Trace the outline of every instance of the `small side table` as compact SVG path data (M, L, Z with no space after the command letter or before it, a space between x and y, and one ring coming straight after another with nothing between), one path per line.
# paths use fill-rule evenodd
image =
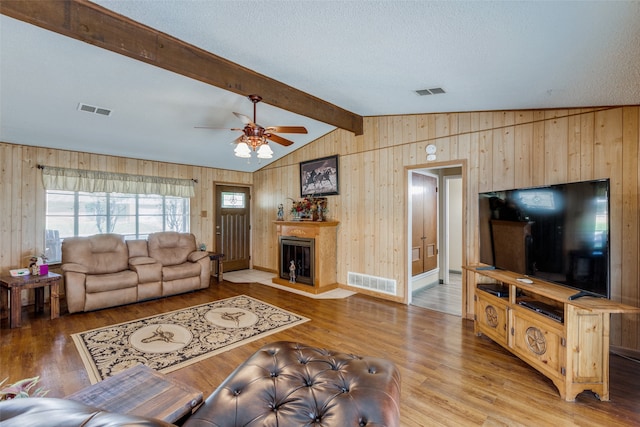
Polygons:
M223 261L224 255L223 253L219 253L209 252L209 257L211 261L216 261L217 266L215 275L219 283L223 280Z
M32 275L16 277L8 276L0 276L0 287L9 291L10 295L10 328L16 328L21 327L22 308L21 301L21 292L25 289L35 289L35 306L36 312L44 312L44 286L50 286L50 297L51 319L59 318L59 286L62 276L55 273L49 273L46 275Z

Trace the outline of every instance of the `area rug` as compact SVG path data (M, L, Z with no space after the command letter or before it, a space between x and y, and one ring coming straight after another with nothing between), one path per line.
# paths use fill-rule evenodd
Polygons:
M171 372L223 352L282 330L304 323L309 319L245 295L241 295L145 318L100 328L71 335L80 354L92 384L102 380L130 367L142 364L163 373Z

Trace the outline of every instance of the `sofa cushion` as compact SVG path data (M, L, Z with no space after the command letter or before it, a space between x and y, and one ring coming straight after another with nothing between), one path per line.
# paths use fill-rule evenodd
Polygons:
M87 275L85 283L85 289L87 293L93 293L109 291L134 287L136 287L138 283L138 275L133 270L126 270L117 273L94 275Z
M135 239L137 240L127 240L126 242L128 249L129 253L129 257L148 257L148 251L147 240Z
M201 265L197 263L185 262L185 263L177 265L164 266L162 269L162 277L164 282L190 277L197 277L199 282L199 277L201 270Z
M119 272L128 269L128 262L129 258L127 246L122 235L115 234L99 234L94 236L84 237L75 237L65 238L62 244L62 264L71 262L85 266L87 270L87 274L103 274Z
M145 256L137 256L129 259L129 265L132 266L136 266L150 264L154 264L158 262L153 258Z
M180 264L186 262L190 253L197 250L195 236L189 233L167 232L160 232L158 233L153 233L148 236L148 246L149 256L157 260L164 266L168 266Z

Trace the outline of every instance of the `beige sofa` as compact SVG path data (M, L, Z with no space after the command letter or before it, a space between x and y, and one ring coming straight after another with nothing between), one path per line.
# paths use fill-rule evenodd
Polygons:
M125 240L123 236L116 234L102 234L86 237L66 238L62 244L62 265L69 313L94 310L207 288L210 281L210 260L207 252L197 250L195 235L189 233L162 232L150 234L147 240Z

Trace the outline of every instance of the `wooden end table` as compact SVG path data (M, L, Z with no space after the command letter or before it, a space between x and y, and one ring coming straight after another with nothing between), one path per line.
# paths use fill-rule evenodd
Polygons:
M224 255L223 253L219 253L209 252L209 257L211 261L215 261L217 265L216 272L215 276L216 276L218 282L221 282L223 279L223 261Z
M203 401L202 393L187 385L172 379L144 365L137 365L104 380L65 397L67 399L86 404L110 412L148 417L163 420L172 424L193 412Z
M50 297L51 319L59 318L59 286L62 276L55 273L49 273L46 275L32 275L15 277L11 276L0 276L0 287L9 291L10 295L10 328L16 328L21 327L22 313L21 294L22 290L29 289L35 289L35 306L36 312L44 312L44 287L50 286Z

